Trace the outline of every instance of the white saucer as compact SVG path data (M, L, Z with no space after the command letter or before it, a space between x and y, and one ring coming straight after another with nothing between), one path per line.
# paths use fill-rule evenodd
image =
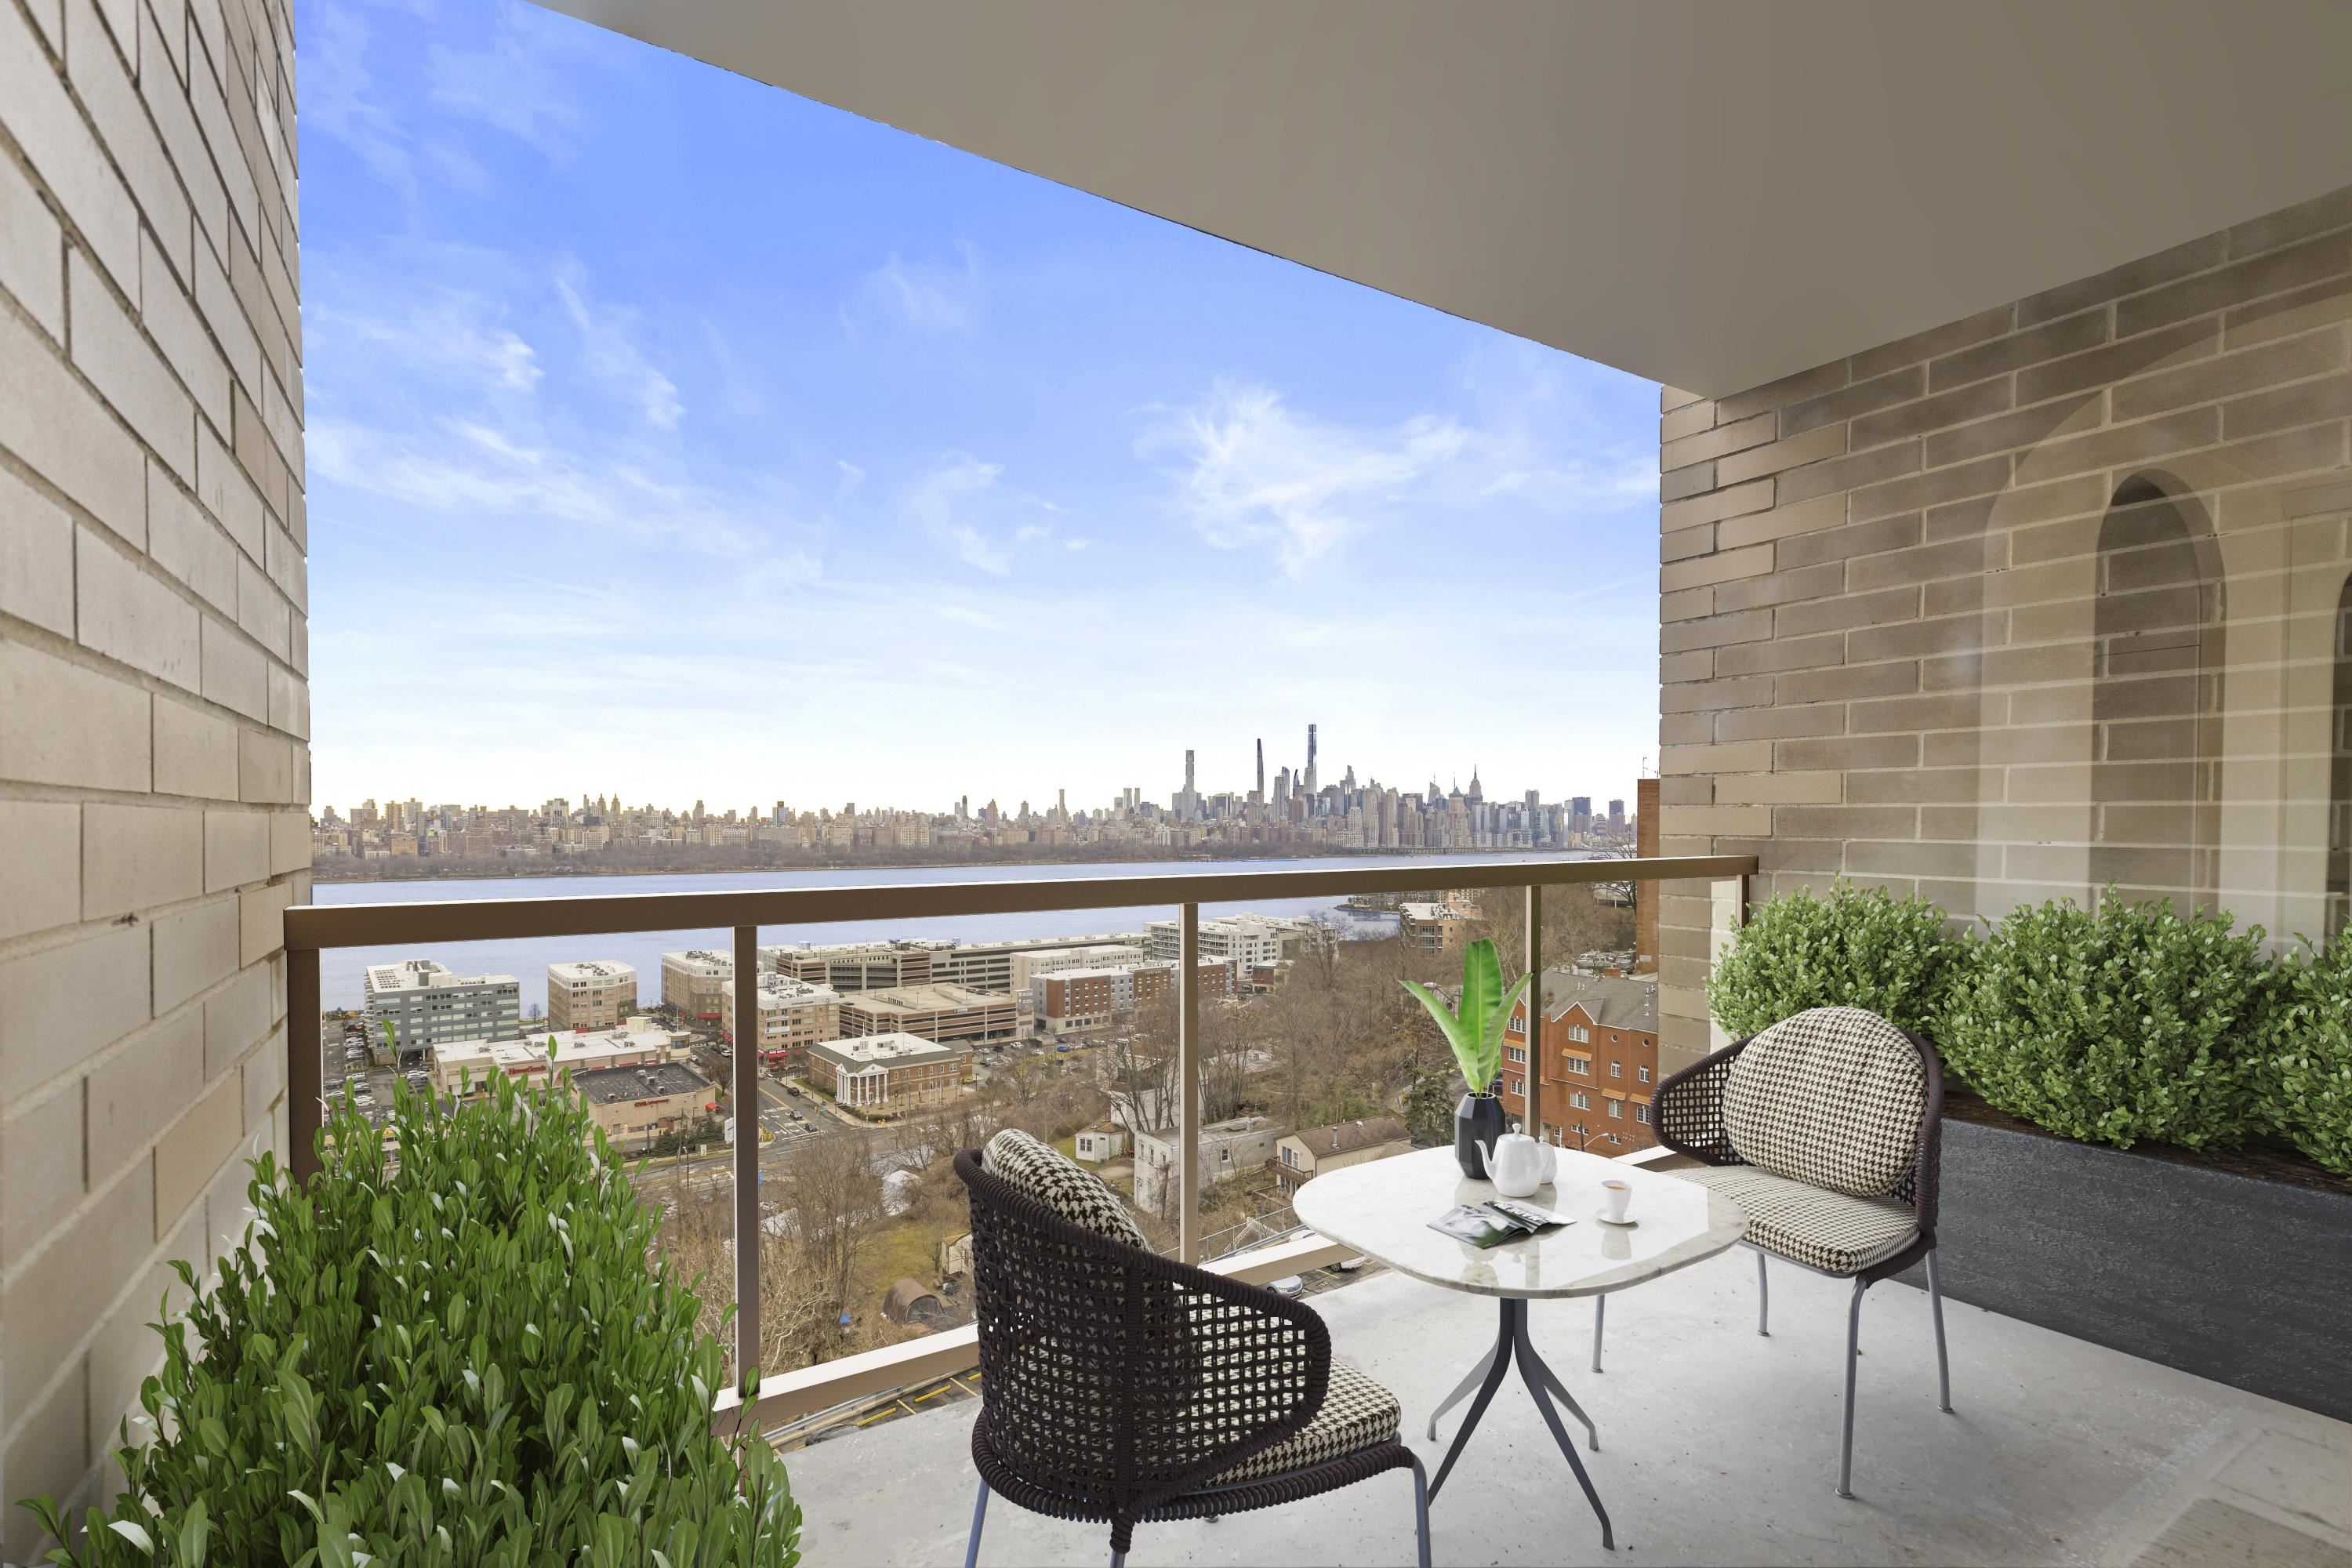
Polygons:
M1621 1220L1613 1220L1597 1213L1593 1216L1598 1222L1621 1228L1635 1228L1641 1221L1631 1217Z

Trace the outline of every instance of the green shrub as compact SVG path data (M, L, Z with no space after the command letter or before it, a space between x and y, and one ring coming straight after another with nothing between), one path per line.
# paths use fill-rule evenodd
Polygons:
M378 1135L347 1101L332 1118L324 1174L298 1191L265 1154L247 1190L258 1216L247 1239L181 1320L161 1323L166 1365L141 1392L152 1442L120 1450L127 1488L107 1517L90 1510L85 1542L50 1554L58 1563L406 1568L410 1565L787 1568L796 1562L800 1513L772 1448L713 1436L710 1405L725 1374L719 1342L697 1329L698 1300L665 1266L648 1264L655 1225L574 1094L519 1091L501 1075L493 1097L448 1112L403 1091L395 1102L401 1165L390 1173ZM61 1539L68 1524L46 1498L30 1505ZM196 1271L174 1265L193 1293Z
M1736 1037L1748 1036L1811 1007L1844 1005L1867 1009L1902 1026L1940 1041L1939 1016L1969 957L1969 941L1947 934L1945 910L1915 896L1897 901L1881 889L1859 889L1841 881L1823 898L1804 888L1760 905L1717 960L1706 991L1715 1020Z
M2259 952L2261 928L2236 936L2228 915L2204 914L2184 921L2167 903L2126 903L2111 891L2093 912L2064 900L2013 910L1980 943L1938 1039L1948 1063L1989 1102L2063 1135L2124 1147L2147 1139L2197 1148L2231 1147L2241 1142L2253 1123L2259 1069L2273 1023L2273 986Z
M2274 984L2279 1011L2264 1093L2266 1121L2306 1156L2337 1174L2352 1177L2352 928L2319 953L2291 955L2279 967Z

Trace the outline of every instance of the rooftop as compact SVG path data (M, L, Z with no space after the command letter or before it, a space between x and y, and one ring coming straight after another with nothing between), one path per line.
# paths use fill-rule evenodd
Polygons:
M822 1056L842 1067L856 1069L877 1066L900 1067L970 1055L969 1046L942 1044L902 1032L896 1032L817 1043L808 1047L813 1054Z
M963 1008L1012 1005L1013 998L1009 993L985 992L948 983L866 991L844 999L845 1004L868 1012L925 1012Z
M1753 1258L1739 1249L1618 1295L1609 1313L1606 1372L1587 1369L1593 1309L1582 1301L1536 1302L1530 1322L1540 1349L1600 1426L1601 1452L1582 1455L1617 1529L1619 1552L1602 1552L1591 1516L1532 1405L1514 1382L1499 1393L1431 1513L1435 1561L1486 1563L2110 1563L2164 1568L2218 1563L2336 1568L2352 1560L2352 1426L1947 1299L1955 1415L1938 1414L1926 1294L1894 1281L1871 1289L1864 1313L1853 1501L1833 1496L1848 1286L1791 1268L1773 1269L1771 1337L1756 1336ZM805 1532L830 1561L911 1565L959 1562L972 1506L970 1401L810 1447L789 1456ZM1337 1355L1397 1393L1407 1415L1404 1436L1433 1474L1446 1444L1427 1440L1423 1422L1494 1334L1492 1302L1386 1273L1314 1296ZM1406 1563L1412 1552L1410 1485L1401 1475L1223 1521L1139 1526L1136 1559L1162 1564ZM989 1510L982 1560L994 1563L1099 1564L1106 1528L1055 1521L1001 1503ZM1439 1429L1450 1443L1460 1408Z
M433 960L405 960L388 964L368 966L365 972L365 987L371 992L468 987L494 984L519 985L516 976L500 974L457 976L444 964Z
M572 1084L594 1103L604 1104L711 1091L709 1081L682 1064L663 1063L602 1068L572 1075Z
M1394 1117L1375 1117L1300 1130L1292 1135L1317 1156L1350 1152L1406 1138L1407 1132L1402 1121Z
M617 961L580 961L551 963L549 967L550 979L569 983L576 981L613 981L633 979L635 974L635 967Z
M1657 1029L1657 984L1655 979L1591 976L1570 970L1548 970L1544 978L1546 1018L1556 1021L1572 1008L1579 1008L1600 1026L1654 1032Z

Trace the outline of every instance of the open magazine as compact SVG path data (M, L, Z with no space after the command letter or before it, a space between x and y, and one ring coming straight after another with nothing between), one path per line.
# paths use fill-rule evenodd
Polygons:
M1519 1201L1499 1198L1480 1204L1456 1206L1430 1223L1430 1227L1481 1248L1487 1247L1573 1222L1573 1218Z

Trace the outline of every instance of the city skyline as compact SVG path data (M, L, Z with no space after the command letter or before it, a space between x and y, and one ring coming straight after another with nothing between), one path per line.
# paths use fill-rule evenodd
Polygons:
M713 818L789 805L795 813L831 815L844 809L939 816L976 815L983 805L993 805L1010 818L1030 812L1042 817L1057 803L1070 815L1113 813L1144 804L1163 812L1177 809L1184 795L1271 803L1289 793L1311 793L1335 784L1356 790L1376 784L1404 792L1442 796L1484 785L1479 761L1472 759L1466 774L1452 768L1388 778L1342 761L1335 773L1320 769L1318 724L1308 723L1299 762L1267 762L1265 737L1252 737L1248 744L1255 760L1245 775L1249 782L1231 787L1196 788L1198 748L1184 748L1178 771L1181 783L1159 790L1145 783L1118 785L1105 799L1069 805L1070 786L1057 783L1036 790L988 791L962 788L943 803L888 798L761 797L757 791L747 800L695 791L690 798L630 800L625 792L604 788L500 801L416 789L378 789L340 800L320 795L313 799L314 816L378 803L425 802L436 808L457 806L473 810L541 811L556 802L579 803L606 798L628 810L670 810L683 816L702 806ZM1630 808L1632 788L1622 781L1591 789L1529 787L1481 791L1495 801L1535 798L1552 803L1589 797L1605 819L1610 801ZM1647 768L1635 778L1655 775Z
M304 1L303 268L311 596L306 623L312 801L345 803L391 789L459 800L531 801L584 779L630 798L948 800L969 788L1101 800L1131 784L1164 795L1165 757L1192 744L1220 782L1250 770L1249 742L1284 737L1308 706L1362 775L1426 783L1436 737L1481 736L1455 765L1559 792L1631 777L1656 743L1654 384L1248 250L529 6Z

